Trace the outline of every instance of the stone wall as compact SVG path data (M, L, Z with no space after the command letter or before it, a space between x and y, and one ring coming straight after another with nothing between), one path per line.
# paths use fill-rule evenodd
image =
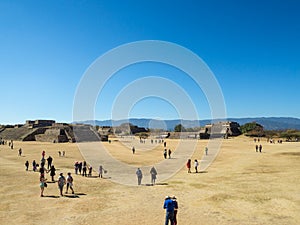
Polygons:
M64 142L68 142L68 139L65 133L64 129L56 128L50 128L46 130L44 134L40 134L36 135L35 136L36 141L45 142L59 143Z
M0 132L0 137L5 140L28 141L55 142L55 143L68 142L80 142L103 141L108 141L108 136L111 131L110 129L104 129L101 135L90 125L71 125L64 123L56 123L52 120L34 120L36 121L27 120L26 124L18 126L7 126L1 127ZM78 136L75 139L75 133Z

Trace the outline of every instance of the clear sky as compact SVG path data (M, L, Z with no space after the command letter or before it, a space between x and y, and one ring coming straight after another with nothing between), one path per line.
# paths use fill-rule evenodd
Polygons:
M214 74L223 92L228 117L290 116L300 118L300 1L294 0L251 0L235 1L231 0L217 1L185 0L161 1L78 1L30 1L0 0L0 73L1 91L0 124L22 123L28 119L54 119L60 122L71 122L74 97L81 80L88 67L99 57L111 49L130 42L145 40L161 40L175 43L189 49L203 59ZM173 82L183 89L191 98L201 119L211 118L210 108L204 93L183 72L169 66L156 63L142 63L137 65L132 65L116 73L106 84L99 95L95 108L95 119L110 119L114 102L123 89L142 77L159 76ZM135 103L128 113L129 117L173 119L179 117L176 107L166 99L146 96ZM166 92L173 92L171 86L166 88ZM136 86L136 94L141 91Z

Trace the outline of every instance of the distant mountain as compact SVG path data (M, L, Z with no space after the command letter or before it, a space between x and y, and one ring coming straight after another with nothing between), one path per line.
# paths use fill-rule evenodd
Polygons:
M296 118L288 117L258 117L256 118L245 118L235 119L237 118L227 119L229 120L238 122L241 126L242 125L246 123L252 122L254 121L262 125L263 125L264 129L267 130L279 130L292 129L296 129L300 130L300 119Z
M137 119L133 118L128 120L102 120L104 121L96 120L95 121L91 120L78 122L73 123L81 123L94 125L105 126L118 126L124 123L130 123L137 126L142 127L156 129L162 129L170 131L174 130L174 127L179 124L182 124L185 128L189 128L203 126L212 122L211 120L181 120L177 119L173 120L166 120L144 119ZM228 118L227 121L232 121L237 122L241 125L251 122L256 122L262 125L265 130L275 130L296 129L300 129L300 119L296 118L286 117L257 117L253 118ZM225 119L214 120L216 121L224 121Z

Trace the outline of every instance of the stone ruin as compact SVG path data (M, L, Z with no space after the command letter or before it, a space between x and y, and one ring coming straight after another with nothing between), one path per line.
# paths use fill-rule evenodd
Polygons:
M108 141L108 134L103 133L98 133L93 126L89 125L81 124L77 124L57 123L53 120L37 120L33 121L28 119L25 124L21 125L13 126L8 125L6 126L2 126L0 130L0 137L5 140L28 141L53 142L53 143L72 142L79 142L102 141Z
M241 135L240 126L237 122L225 121L227 122L222 122L214 123L206 125L203 129L201 129L199 134L200 138L201 139L218 138L222 137L226 139L227 138L230 136L237 136Z

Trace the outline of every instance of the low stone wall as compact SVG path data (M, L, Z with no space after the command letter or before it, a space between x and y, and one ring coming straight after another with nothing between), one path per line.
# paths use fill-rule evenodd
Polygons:
M68 142L68 139L66 135L64 130L63 129L55 128L50 128L46 130L44 134L40 134L36 135L35 136L36 141L45 142L59 143L64 142Z

